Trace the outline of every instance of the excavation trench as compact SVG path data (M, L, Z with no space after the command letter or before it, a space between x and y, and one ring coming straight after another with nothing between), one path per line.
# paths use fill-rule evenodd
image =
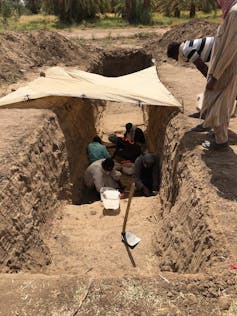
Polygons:
M83 188L83 173L88 164L86 154L86 147L98 130L103 128L99 123L103 118L107 103L82 99L61 97L50 97L27 102L27 107L19 104L13 109L1 109L2 135L6 140L2 147L0 218L1 228L0 248L1 272L16 272L23 270L40 271L51 265L51 258L50 249L44 239L49 235L51 226L65 214L55 212L70 202L74 203L81 200ZM207 214L207 210L201 195L205 193L197 189L197 183L188 165L187 157L185 132L180 123L183 119L182 114L175 116L177 112L175 108L148 106L142 109L145 116L144 122L149 150L158 153L162 162L162 180L160 196L161 206L159 201L159 197L153 198L150 202L156 213L155 233L152 237L153 241L153 252L156 258L157 269L183 273L194 273L206 271L217 264L219 256L227 257L220 240L218 228L211 226ZM121 56L109 59L109 55L104 54L106 58L95 72L109 76L117 76L123 74L127 66L131 72L139 70L143 58L145 67L150 65L150 57L141 53L133 55L127 52ZM61 240L63 247L65 247L65 241ZM119 107L116 103L112 106ZM131 59L136 55L137 59ZM8 130L14 131L8 134ZM7 122L8 117L12 119Z

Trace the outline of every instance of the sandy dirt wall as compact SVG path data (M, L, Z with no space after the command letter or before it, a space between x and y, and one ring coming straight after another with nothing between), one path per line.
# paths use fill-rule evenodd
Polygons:
M101 107L99 103L75 98L66 98L49 97L15 105L16 109L1 109L1 139L5 141L0 144L2 162L0 175L1 197L0 202L1 234L0 249L1 259L0 264L4 271L17 271L23 268L38 270L37 268L43 267L50 262L50 255L47 248L43 243L40 236L44 222L48 228L53 217L53 211L61 205L62 201L71 201L76 202L81 198L83 183L83 175L88 163L86 151L88 144L96 133L94 123L97 111Z
M7 82L15 82L23 77L25 72L33 69L37 67L48 66L61 65L63 64L69 66L77 65L77 68L88 69L85 65L97 64L97 63L102 55L99 49L91 49L88 45L84 45L81 43L77 43L66 38L56 32L49 31L43 30L45 31L25 32L20 33L16 32L5 32L0 34L0 52L1 56L0 65L0 84L4 84Z
M1 110L0 121L0 137L1 141L0 146L1 165L0 170L0 229L1 233L0 244L0 265L3 267L1 271L17 271L25 266L33 268L47 264L50 260L48 250L42 242L39 229L42 224L46 222L49 216L51 216L56 207L61 203L61 199L68 198L70 190L68 176L68 161L64 136L58 122L56 115L50 111L45 110L27 109L28 110L20 109L7 110Z
M185 120L181 113L171 120L167 127L164 146L162 172L162 182L160 195L163 208L159 223L156 239L157 255L161 257L160 269L168 271L194 273L206 271L213 265L217 268L223 266L223 262L230 254L221 230L214 215L208 207L208 201L211 197L212 191L208 183L208 177L205 173L206 171L199 156L194 153L191 149L195 146L195 142L190 133L186 133L187 128Z
M33 100L14 105L15 108L22 108L48 109L55 113L57 117L58 123L61 129L65 139L65 144L68 157L70 180L72 184L71 193L73 202L78 202L81 198L83 182L83 175L85 170L88 165L87 152L87 146L88 144L96 134L95 123L96 118L99 113L103 111L105 105L104 102L97 100L96 101L69 97L56 97L52 96L49 97Z
M65 139L68 156L70 178L72 185L72 199L73 203L78 203L82 197L84 184L83 177L85 170L88 166L87 149L88 144L92 141L93 137L96 135L95 122L98 113L104 109L104 103L98 100L94 101L92 100L73 98L55 98L57 105L53 107L53 111L56 113L59 123L64 135Z
M157 106L146 106L146 110L148 118L147 129L146 133L150 136L148 138L147 136L148 147L151 152L155 152L159 155L160 159L161 160L162 160L163 154L163 149L165 134L167 126L167 125L170 120L175 114L179 112L178 108L173 107Z

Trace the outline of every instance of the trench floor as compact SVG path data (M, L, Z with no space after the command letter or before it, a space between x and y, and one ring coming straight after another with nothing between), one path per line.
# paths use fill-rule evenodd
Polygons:
M52 259L52 263L46 272L52 274L65 273L69 274L86 275L95 278L129 276L127 275L152 276L157 275L158 264L153 245L153 235L157 226L157 210L159 205L157 197L146 198L142 197L136 197L132 202L126 231L130 231L141 238L141 242L131 251L121 240L121 233L125 211L127 204L127 200L121 200L121 205L119 214L113 213L103 210L102 202L96 202L79 206L70 205L63 209L54 224L52 230L52 237L48 243Z

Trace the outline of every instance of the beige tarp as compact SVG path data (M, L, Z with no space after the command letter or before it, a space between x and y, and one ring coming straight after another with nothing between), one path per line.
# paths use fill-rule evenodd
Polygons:
M179 107L181 106L180 104L165 87L158 78L155 65L154 66L141 71L120 77L105 77L100 75L89 73L75 69L68 71L60 67L51 67L46 73L46 77L40 77L28 84L27 86L20 88L14 92L0 99L0 106L13 104L24 101L50 96L65 96L83 98L105 100L120 102L144 104Z

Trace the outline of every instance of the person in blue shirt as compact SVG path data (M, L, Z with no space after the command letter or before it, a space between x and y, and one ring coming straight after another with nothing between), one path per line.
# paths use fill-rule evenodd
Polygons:
M106 148L102 143L102 142L101 138L97 135L93 138L93 141L89 144L88 145L87 152L88 150L88 159L90 164L98 160L103 159L110 158L110 156Z

